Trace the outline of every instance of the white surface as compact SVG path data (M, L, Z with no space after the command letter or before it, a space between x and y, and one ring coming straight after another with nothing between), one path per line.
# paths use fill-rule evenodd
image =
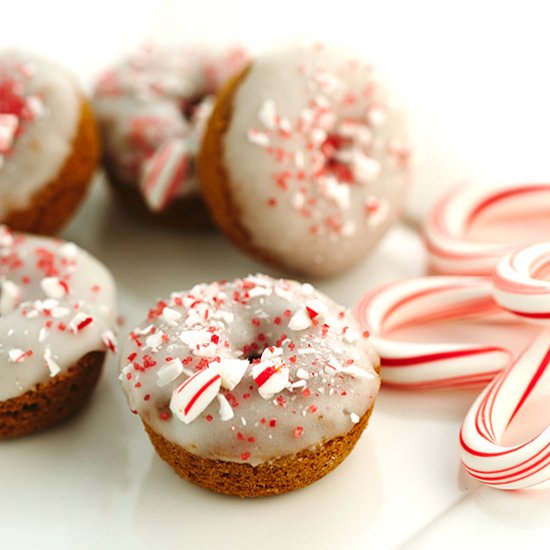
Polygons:
M515 547L527 539L533 547L549 538L550 491L507 494L480 487L466 476L459 465L457 434L461 420L476 392L406 393L384 389L378 399L372 421L352 454L339 468L319 482L295 493L257 500L243 500L216 495L181 480L154 452L138 419L129 412L118 381L114 359L108 365L89 407L73 420L49 432L0 444L0 519L1 547L13 549L144 549L154 548L246 549L361 548L391 549L405 547L428 549L463 547L477 548L498 541L505 548ZM122 337L139 321L155 299L174 289L186 289L198 282L222 278L229 279L266 268L244 257L219 235L183 236L142 227L119 213L103 186L99 186L63 235L88 249L109 266L119 284L120 308L127 320ZM404 227L397 227L374 254L358 268L337 280L317 282L317 287L347 306L371 285L423 273L424 252L418 238Z

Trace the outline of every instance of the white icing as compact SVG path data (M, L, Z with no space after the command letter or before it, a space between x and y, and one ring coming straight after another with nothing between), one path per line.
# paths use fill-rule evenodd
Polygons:
M122 352L121 363L121 381L131 407L159 434L195 454L209 458L256 464L278 457L292 454L348 432L354 424L352 413L362 416L372 404L380 383L374 367L379 361L369 341L361 336L352 344L342 339L342 334L349 332L360 334L360 329L350 313L308 285L258 275L227 283L198 285L189 291L173 293L168 300L160 301L149 313L148 320L132 332ZM307 330L291 330L289 321L297 311L304 311L307 302L323 310L322 319L313 322ZM162 346L152 349L144 345L150 335L164 334ZM166 308L179 312L182 317L164 315ZM343 365L338 369L325 367L329 363ZM184 382L201 372L189 385Z
M26 208L32 203L33 197L43 185L56 177L70 153L80 118L81 100L77 85L71 76L61 67L28 53L9 51L0 54L0 85L6 81L6 74L10 78L16 78L21 95L28 99L28 108L34 112L33 120L19 121L20 134L15 135L9 154L0 156L0 221L5 218L12 210ZM21 67L28 77L19 77Z
M15 240L2 239L0 246L0 279L17 285L18 293L17 305L0 316L0 401L21 395L35 386L66 370L89 352L106 349L105 336L112 342L114 337L111 331L115 324L115 288L113 279L104 266L80 248L71 246L72 253L69 260L63 252L67 250L62 241L14 233ZM69 291L51 298L44 290L43 280L60 279L68 284ZM0 228L3 234L8 230ZM7 285L2 284L3 292Z
M334 274L356 263L380 238L401 210L408 178L407 162L398 143L404 143L403 117L384 83L373 68L351 60L350 54L324 48L293 44L257 58L235 93L230 125L224 137L224 164L232 184L231 193L240 214L239 222L249 231L253 244L278 262L290 268L317 275ZM341 181L341 176L329 170L320 175L329 155L353 174L353 182ZM376 217L365 205L367 197L375 197L389 207ZM340 146L330 151L325 140L338 135ZM354 96L356 101L349 103L345 99ZM301 180L298 175L301 170L305 175Z

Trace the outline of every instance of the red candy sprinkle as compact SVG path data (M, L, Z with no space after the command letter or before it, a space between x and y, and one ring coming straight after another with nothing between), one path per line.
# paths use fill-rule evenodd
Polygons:
M295 438L300 438L303 433L304 429L302 426L298 426L293 430L293 434Z

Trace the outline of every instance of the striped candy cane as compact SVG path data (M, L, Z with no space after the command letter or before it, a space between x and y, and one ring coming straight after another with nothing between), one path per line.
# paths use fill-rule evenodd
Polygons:
M361 298L355 306L354 312L362 327L370 332L373 344L381 358L381 375L385 384L407 388L443 388L473 386L487 383L500 371L511 363L512 355L510 351L501 347L453 343L425 343L396 341L388 338L386 334L400 326L416 324L429 321L483 317L498 312L499 308L493 299L491 281L486 277L456 277L448 276L413 279L385 286Z
M550 385L550 329L546 329L515 363L498 375L477 399L466 416L460 432L461 459L466 469L474 478L483 483L501 489L519 489L529 487L550 479L550 425L536 436L516 445L503 445L503 440L511 424L530 401L541 397L545 392L547 398Z
M504 308L515 314L530 320L547 322L550 318L550 282L540 278L550 274L550 242L545 242L524 248L504 258L498 265L493 276L495 291L495 300Z
M550 479L550 425L537 436L517 445L505 446L502 442L511 423L530 400L543 396L550 388L550 329L547 328L516 362L497 377L474 403L463 424L460 437L462 460L467 470L473 477L486 484L503 489L525 488ZM550 264L550 243L540 243L520 250L502 259L497 266L493 275L495 300L504 308L519 316L533 321L550 320L550 283L539 277L547 277Z
M167 141L158 148L150 159L144 163L142 177L140 183L144 198L150 209L155 212L159 212L165 209L176 196L184 183L189 163L189 155L186 139L176 138Z
M381 357L383 381L390 384L410 388L456 387L491 382L468 411L460 433L461 457L466 470L480 482L502 489L525 488L550 479L550 425L534 437L525 437L524 443L505 445L505 439L512 423L525 422L521 414L530 402L550 395L550 328L545 329L514 363L511 351L500 347L447 343L439 344L401 342L388 339L387 334L398 326L451 318L483 317L499 311L507 311L527 321L546 322L550 320L550 276L550 242L535 244L523 248L511 242L492 243L474 242L467 237L473 225L489 214L498 214L500 220L521 216L550 203L550 184L506 185L488 190L465 186L457 187L441 199L431 213L426 230L426 240L433 270L454 276L415 279L383 287L361 298L355 307L355 313L365 329L371 331L374 345Z
M540 184L508 185L490 189L481 189L473 186L463 185L455 188L441 198L430 213L426 228L426 244L430 254L431 266L435 272L446 274L482 275L491 273L497 262L505 255L519 247L512 243L483 243L469 241L468 232L474 222L478 221L489 213L498 211L502 216L513 216L519 213L528 213L542 204L550 204L550 184Z

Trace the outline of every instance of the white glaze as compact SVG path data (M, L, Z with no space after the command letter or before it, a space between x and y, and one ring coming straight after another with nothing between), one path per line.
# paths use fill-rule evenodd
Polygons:
M258 57L235 93L230 124L224 138L224 162L231 184L231 193L240 214L239 222L249 231L253 244L268 253L271 258L290 268L314 275L328 275L340 272L360 260L380 238L401 211L408 179L407 155L403 117L387 87L372 67L353 59L350 54L318 45L293 44ZM350 137L348 145L332 155L353 171L353 182L347 183L329 173L319 177L319 167L328 157L320 148L328 134ZM288 188L284 191L275 179L285 172L291 173L284 183ZM351 93L356 99L352 105L344 101ZM308 120L318 115L314 124ZM315 199L314 205L308 203L308 199ZM277 151L282 152L283 158L278 158Z
M380 384L375 368L378 358L349 311L339 306L307 284L256 275L225 284L198 285L188 292L174 292L168 300L158 302L150 312L148 319L132 332L122 352L121 365L121 380L131 408L162 436L199 456L256 465L274 458L292 454L348 432L373 403ZM183 420L170 410L170 403L178 387L196 372L219 370L223 366L221 391L194 419ZM276 383L259 385L254 378L268 361L279 363L281 377ZM292 319L300 319L306 303L315 308L320 301L326 308L308 325L291 323ZM274 346L273 350L264 350L261 361L248 366L243 374L240 361L268 346Z
M20 89L20 96L25 100L31 99L31 106L36 110L33 120L19 120L18 131L9 154L0 155L0 220L5 219L11 210L27 208L32 202L33 197L43 185L56 177L70 153L79 122L81 105L78 87L72 77L62 68L50 62L28 53L9 51L0 54L0 86L6 82L6 78L15 79ZM0 95L5 94L5 90L0 90ZM0 109L0 116L6 110Z
M94 96L94 107L97 114L104 142L106 161L122 183L135 186L142 177L145 163L162 144L174 139L183 139L192 160L176 196L198 193L199 188L196 179L194 162L201 140L205 121L209 116L212 104L212 96L228 78L245 64L247 58L242 50L235 48L223 53L209 52L201 48L165 48L147 45L114 68L103 73L99 80ZM188 120L181 109L187 106L193 111ZM192 109L188 106L199 100L198 105Z
M103 350L111 346L116 318L114 281L107 269L94 258L75 245L58 240L15 233L11 234L5 227L0 227L0 279L2 284L0 306L0 401L16 397L31 389L38 383L46 382L53 376L66 370L89 352ZM79 330L78 325L83 322L87 325Z

